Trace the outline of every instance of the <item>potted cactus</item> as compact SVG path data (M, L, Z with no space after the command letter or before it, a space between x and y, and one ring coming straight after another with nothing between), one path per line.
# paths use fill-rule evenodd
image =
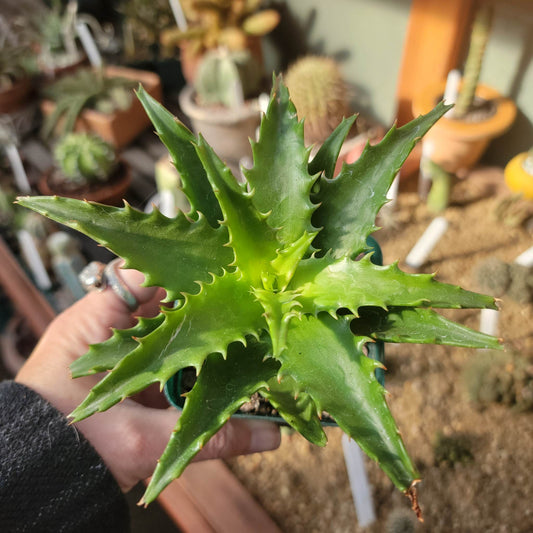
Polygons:
M286 84L300 119L304 119L304 130L306 143L321 143L325 141L343 119L350 114L349 89L337 62L332 58L324 56L304 56L289 67L285 76Z
M472 28L470 46L464 69L464 73L457 99L456 106L451 115L444 116L425 139L432 141L434 148L431 159L448 174L463 174L477 163L492 139L504 133L512 124L516 115L516 106L512 100L503 96L495 89L479 82L485 49L489 38L493 19L494 5L484 2L478 9ZM439 83L426 88L413 101L413 111L415 115L427 113L444 94L445 83Z
M141 89L138 95L180 173L192 211L169 219L156 211L146 215L129 207L117 208L57 197L22 197L18 203L87 234L125 259L125 266L145 272L146 284L163 286L174 306L163 306L158 317L140 320L132 329L115 331L109 340L93 347L70 367L74 377L109 371L71 415L74 422L106 409L157 381L163 386L179 369L193 367L199 375L141 502L149 504L174 478L178 477L205 443L252 394L258 392L270 401L289 424L316 445L326 445L326 436L319 421L324 411L374 459L419 512L415 486L419 478L387 406L385 395L374 374L382 364L366 356L365 346L376 341L450 344L482 348L498 348L499 340L450 321L435 312L435 308L495 308L495 299L436 281L432 275L403 273L397 265L375 266L367 253L367 238L376 228L374 222L396 173L415 144L448 108L440 103L435 110L401 128L393 128L377 146L368 146L356 163L345 165L337 179L331 179L340 147L355 118L343 120L312 160L286 87L279 79L274 85L257 143L253 143L254 166L246 172L246 184L239 183L201 135L197 137Z
M117 159L114 148L96 134L83 132L76 132L65 135L54 147L54 156L57 167L44 174L38 185L40 192L45 195L56 195L95 201L113 205L120 203L131 182L131 172L126 162Z
M203 57L197 70L194 86L186 86L180 93L179 100L181 108L191 122L194 131L202 134L220 157L230 165L237 166L242 157L251 156L249 138L254 138L256 130L260 122L260 107L256 97L260 91L262 78L261 67L248 50L232 51L225 48L220 48L207 52Z

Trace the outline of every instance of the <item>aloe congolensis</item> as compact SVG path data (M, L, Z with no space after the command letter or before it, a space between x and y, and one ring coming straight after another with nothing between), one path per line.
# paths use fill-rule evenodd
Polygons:
M169 220L156 210L148 215L129 207L119 208L55 197L20 198L19 203L86 234L125 259L125 266L143 271L147 285L163 286L174 305L162 307L160 316L142 320L130 330L115 331L109 340L92 348L71 366L73 377L109 371L71 415L75 422L104 410L158 381L162 386L180 369L194 366L199 378L186 400L183 412L153 475L142 501L149 504L171 482L238 408L257 392L270 401L291 426L316 445L327 444L320 418L325 410L416 504L415 484L419 477L407 453L385 399L385 391L374 376L380 364L366 355L365 345L374 341L439 344L484 348L498 348L498 340L443 318L433 308L495 308L494 299L436 281L432 275L403 273L397 265L375 266L368 255L367 237L376 230L375 221L393 179L416 142L449 109L444 105L400 128L393 127L378 146L367 146L358 162L344 166L336 179L331 179L340 148L355 118L343 120L310 163L310 149L304 146L302 125L282 81L277 79L261 126L259 141L253 144L254 166L246 172L247 184L241 185L201 136L197 137L140 88L139 97L179 171L192 211Z

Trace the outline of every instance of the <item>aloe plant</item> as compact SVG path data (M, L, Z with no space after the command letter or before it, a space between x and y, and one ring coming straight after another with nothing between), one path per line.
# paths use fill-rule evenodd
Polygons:
M56 197L23 197L18 202L86 234L124 258L126 267L143 271L147 285L163 286L174 305L162 307L160 316L141 320L132 329L115 331L108 341L94 346L70 367L74 377L109 371L71 415L75 422L103 410L158 381L162 386L181 368L194 367L199 377L188 395L180 418L141 502L152 502L166 485L179 475L207 441L250 396L259 391L292 427L318 446L327 444L319 417L326 410L336 421L411 499L417 510L415 485L419 477L407 453L385 399L385 391L374 375L380 363L365 356L365 345L374 341L443 344L484 348L498 348L498 340L455 323L434 312L434 308L495 308L495 299L436 281L432 275L403 273L396 264L378 267L371 262L366 242L393 179L416 142L449 107L440 104L431 112L400 128L393 127L378 146L367 146L358 162L344 166L336 179L331 179L342 142L356 118L344 119L310 163L310 149L304 144L302 127L283 81L277 80L253 150L254 167L246 171L247 184L241 185L201 136L196 137L141 88L137 94L178 168L192 211L169 220L157 211L146 215L128 206L117 208Z

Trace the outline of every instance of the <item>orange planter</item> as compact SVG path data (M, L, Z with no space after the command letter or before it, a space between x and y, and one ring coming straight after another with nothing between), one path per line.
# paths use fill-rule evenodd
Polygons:
M479 85L476 95L483 100L493 102L497 111L485 120L477 122L468 122L445 117L441 118L425 136L423 140L434 142L434 149L431 159L447 171L455 174L469 169L477 163L492 139L501 135L512 125L516 115L516 107L513 101L502 96L499 92L492 88L484 85ZM418 95L413 101L413 112L415 116L428 113L442 98L446 84L440 83L429 87Z
M149 126L150 121L138 99L133 96L130 108L124 111L118 110L111 114L107 114L91 109L86 109L81 112L75 126L75 131L90 131L95 133L111 144L117 149L123 148ZM121 77L137 81L142 84L145 90L158 101L162 101L162 90L159 76L151 72L115 66L110 66L105 69L106 75L113 77ZM45 116L51 114L55 108L55 103L49 100L42 100L41 109Z

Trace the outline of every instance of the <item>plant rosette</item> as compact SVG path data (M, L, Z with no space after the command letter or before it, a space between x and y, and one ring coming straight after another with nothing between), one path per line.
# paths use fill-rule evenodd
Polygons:
M270 401L287 423L313 443L324 447L327 440L319 418L324 411L379 465L397 487L411 499L414 510L420 515L415 487L420 477L408 454L375 373L384 366L366 355L366 345L377 341L452 345L479 348L500 348L499 340L456 323L434 311L439 308L497 308L493 298L436 281L433 275L404 273L397 265L374 266L366 239L376 230L375 221L396 174L417 141L449 108L441 103L429 113L400 128L393 127L378 145L367 147L359 159L332 179L337 157L355 117L343 120L310 162L310 148L305 146L303 126L281 80L276 80L260 129L259 141L253 143L253 167L245 171L246 183L240 184L201 135L197 137L141 88L138 94L158 134L167 147L178 170L192 211L169 219L156 210L147 215L126 205L122 209L57 197L19 197L19 203L87 235L125 259L125 266L145 273L145 284L165 287L168 303L155 318L142 318L129 330L115 330L110 340L90 347L89 352L70 366L73 377L108 371L70 416L76 422L105 409L157 382L163 387L181 369L194 367L198 378L186 397L185 406L141 501L147 505L182 472L204 445L255 392Z
M90 108L81 109L73 130L94 132L118 149L125 147L147 128L150 122L138 100L132 97L130 108L123 110L118 109L109 114ZM105 68L106 76L111 77L124 78L141 84L150 95L158 101L162 101L162 90L160 78L156 73L117 66L109 66ZM56 103L51 100L46 99L41 102L41 111L45 117L53 114L56 108Z
M115 170L106 182L94 183L82 185L77 185L66 182L57 169L51 169L43 174L37 185L40 193L48 196L52 195L102 203L108 205L120 205L131 183L131 169L127 162L123 160L119 160Z
M479 84L476 91L476 97L488 108L485 116L481 110L479 117L471 117L467 115L465 119L457 119L447 116L442 117L426 136L424 141L432 141L434 148L431 159L448 173L455 174L463 174L477 163L483 154L491 140L501 135L510 128L516 116L516 106L512 100L503 96L496 90L483 84ZM413 113L416 115L428 113L444 95L445 83L440 83L428 87L413 99Z
M515 156L509 161L504 170L504 178L506 183L510 190L516 193L521 193L527 200L533 200L533 156L528 152L524 152Z

